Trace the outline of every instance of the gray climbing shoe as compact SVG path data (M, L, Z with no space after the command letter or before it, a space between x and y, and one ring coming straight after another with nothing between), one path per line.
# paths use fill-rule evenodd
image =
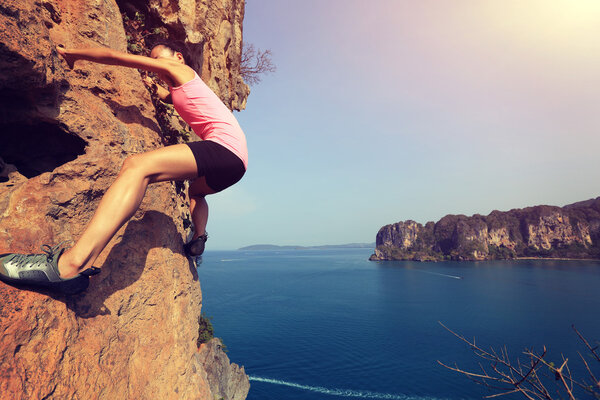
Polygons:
M184 245L185 254L189 257L194 257L201 256L203 253L205 248L205 244L208 238L208 236L206 233Z
M53 247L46 245L41 246L44 253L38 254L20 254L14 253L0 254L0 280L15 286L27 286L44 287L59 291L66 294L76 294L86 289L89 285L89 277L100 272L100 269L93 267L85 270L75 277L67 279L61 279L58 268L58 260L64 251L60 244Z

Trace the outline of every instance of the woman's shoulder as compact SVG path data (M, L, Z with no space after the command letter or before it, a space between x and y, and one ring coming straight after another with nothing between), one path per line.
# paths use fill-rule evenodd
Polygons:
M179 87L193 80L198 76L195 70L188 66L184 64L172 63L169 68L169 70L173 85L173 87Z

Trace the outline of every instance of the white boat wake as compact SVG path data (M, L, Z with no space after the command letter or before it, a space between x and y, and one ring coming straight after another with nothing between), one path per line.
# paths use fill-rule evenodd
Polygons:
M249 376L249 380L253 381L286 386L318 393L335 396L356 397L356 398L375 399L406 400L438 400L438 399L426 397L414 396L391 394L368 391L341 389L335 388L331 389L323 387L306 385L269 378L254 376Z
M451 275L440 273L430 271L415 269L413 270L416 271L429 274L434 275L451 278L454 279L463 279L462 277L458 276Z

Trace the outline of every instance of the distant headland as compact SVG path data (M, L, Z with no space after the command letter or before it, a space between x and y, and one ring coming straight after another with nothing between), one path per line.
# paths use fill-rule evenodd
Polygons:
M349 243L351 244L331 245L307 246L288 245L284 246L265 244L260 244L243 247L237 250L250 251L267 251L290 250L297 250L336 249L359 248L371 248L375 247L375 243Z
M501 212L496 210L485 216L477 214L470 217L463 215L448 215L436 222L428 222L424 225L411 220L384 226L378 232L376 238L376 249L370 260L395 260L440 261L446 260L465 261L529 258L576 259L600 259L600 197L560 207L543 205Z

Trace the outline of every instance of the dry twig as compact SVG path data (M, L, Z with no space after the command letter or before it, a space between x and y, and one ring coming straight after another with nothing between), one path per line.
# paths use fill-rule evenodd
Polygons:
M261 51L260 49L256 50L253 44L249 44L243 43L242 48L242 54L240 66L240 73L247 84L252 85L258 84L262 79L261 75L268 73L272 73L276 71L276 67L272 61L272 54L270 50Z
M488 351L477 345L474 339L471 341L449 329L440 321L440 325L469 346L475 355L490 362L489 372L480 364L481 372L471 372L463 370L456 365L452 367L445 364L438 360L439 364L451 370L462 374L477 383L498 392L485 398L493 398L515 393L519 393L530 400L552 400L563 397L562 392L571 400L576 400L574 386L581 388L596 399L600 399L600 382L595 377L589 365L581 354L580 355L593 382L592 386L583 381L573 379L568 364L568 359L563 357L563 361L560 367L556 368L553 363L546 361L547 350L545 345L540 353L527 349L522 353L528 357L528 363L522 363L520 359L511 361L507 348L503 347L499 353L492 348ZM540 367L546 367L553 376L557 384L558 397L553 397L541 379L549 376L540 372ZM596 352L597 347L593 348L577 330L573 327L576 333L599 363L600 358Z

